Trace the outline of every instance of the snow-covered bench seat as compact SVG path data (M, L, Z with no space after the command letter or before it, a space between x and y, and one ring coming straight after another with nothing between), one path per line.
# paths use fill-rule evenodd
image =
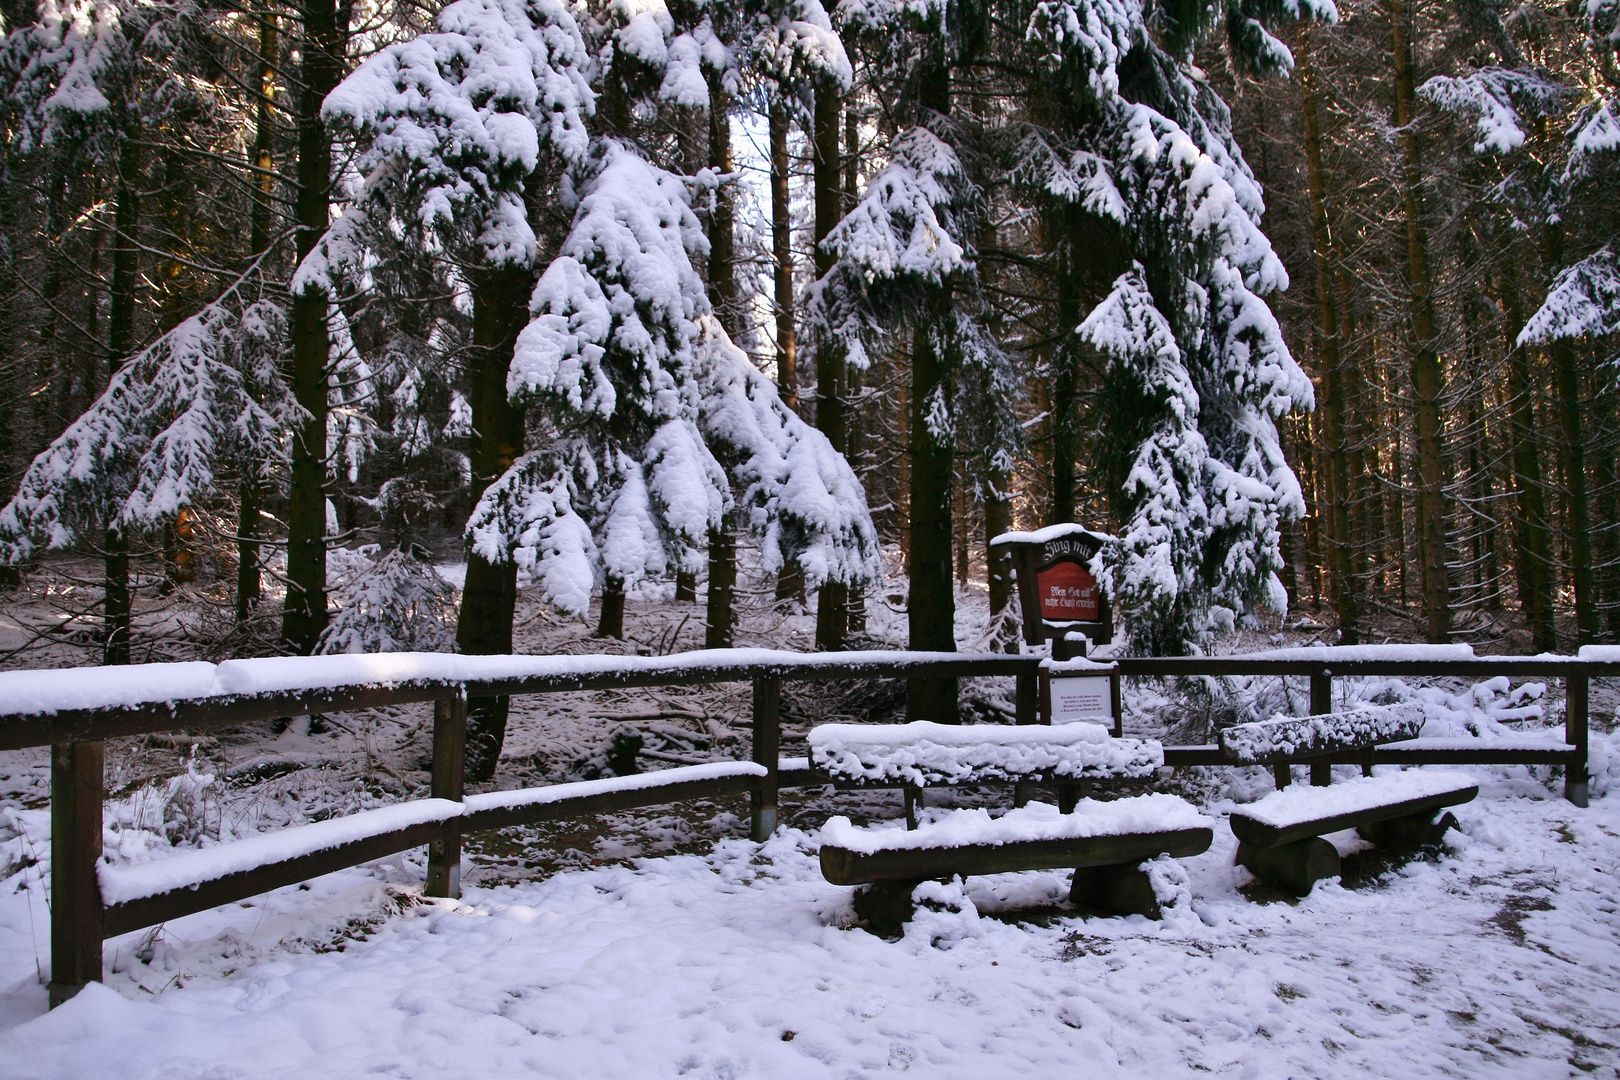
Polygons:
M1033 803L993 818L983 809L956 810L912 830L857 827L842 815L829 820L819 834L822 875L833 884L866 886L856 894L856 910L875 930L891 931L911 917L913 888L925 880L1029 870L1075 868L1071 897L1086 906L1158 916L1158 905L1150 882L1137 866L1162 854L1183 858L1204 852L1213 840L1212 822L1186 801L1172 795L1150 794L1107 802L1084 799L1066 815L1047 803Z
M1288 788L1273 793L1230 814L1230 826L1239 843L1236 861L1259 877L1303 896L1311 891L1315 881L1339 875L1338 851L1321 836L1353 827L1373 844L1405 846L1437 842L1456 821L1448 812L1436 819L1436 811L1471 801L1478 793L1477 781L1463 773L1409 770L1375 777L1360 777L1326 787Z
M1047 782L1150 777L1163 763L1163 748L1157 741L1112 737L1109 729L1099 724L1077 723L1056 726L948 725L919 721L895 725L828 724L813 728L808 737L812 764L842 787L883 786L923 787L980 783L990 781Z

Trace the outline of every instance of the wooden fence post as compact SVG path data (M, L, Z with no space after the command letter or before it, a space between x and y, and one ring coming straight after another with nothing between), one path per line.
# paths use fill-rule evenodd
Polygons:
M1032 673L1015 675L1015 723L1019 725L1032 725L1038 723L1040 718L1039 675ZM1015 807L1026 806L1036 795L1036 785L1025 783L1015 783L1013 793L1013 803Z
M52 976L48 988L48 1001L52 1009L75 995L86 983L102 979L102 902L96 868L102 852L104 747L103 741L53 745L51 761L51 946Z
M1589 797L1589 777L1587 768L1589 747L1589 677L1584 674L1576 675L1572 674L1565 677L1566 703L1565 728L1565 741L1576 747L1573 759L1566 767L1565 798L1579 808L1587 808Z
M432 797L461 801L463 797L467 710L465 686L458 688L455 697L435 700L431 793ZM424 892L429 896L459 898L461 893L460 868L462 845L462 824L460 819L451 819L443 823L444 837L429 844L428 866Z
M1040 707L1039 698L1039 675L1033 673L1015 675L1015 723L1019 725L1029 725L1038 723Z
M761 781L759 789L752 797L751 818L751 837L761 843L774 833L777 823L780 739L780 679L766 677L753 679L753 721L752 760L767 769L767 774Z
M1321 672L1312 674L1310 678L1310 706L1312 715L1324 715L1332 712L1332 679L1330 670L1324 668ZM1325 759L1311 762L1311 786L1329 786L1331 782L1331 761Z

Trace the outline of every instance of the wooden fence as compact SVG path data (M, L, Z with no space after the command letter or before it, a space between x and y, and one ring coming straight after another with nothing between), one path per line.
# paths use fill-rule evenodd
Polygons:
M725 650L660 659L595 657L588 665L569 664L577 658L459 658L462 677L441 675L355 681L312 689L261 691L0 714L0 750L51 745L52 864L51 869L52 1006L102 975L102 940L415 847L428 845L427 894L458 896L462 839L467 833L669 802L748 793L753 837L763 840L775 830L779 788L826 782L807 768L782 770L779 753L781 688L784 681L1014 676L1018 723L1037 722L1037 658L999 654L877 653L800 654L757 650ZM313 835L307 846L266 844L267 857L222 868L217 864L187 881L109 890L98 876L102 834L104 739L161 732L196 731L293 716L430 701L435 703L430 799L400 805L417 811L402 818L395 806L338 820L345 826L313 836L330 822L298 828ZM742 681L753 684L751 763L669 769L624 783L585 783L463 797L462 776L468 698ZM1332 711L1332 679L1340 676L1393 675L1486 679L1498 676L1563 679L1566 703L1564 740L1421 740L1377 749L1376 763L1547 764L1564 766L1566 798L1586 805L1589 687L1591 678L1620 676L1620 662L1569 658L1383 659L1309 660L1254 656L1227 658L1138 658L1119 661L1124 677L1251 676L1306 677L1312 714ZM1167 766L1229 765L1213 745L1165 747ZM209 862L186 854L146 866L172 872ZM224 853L258 841L248 839L199 854Z

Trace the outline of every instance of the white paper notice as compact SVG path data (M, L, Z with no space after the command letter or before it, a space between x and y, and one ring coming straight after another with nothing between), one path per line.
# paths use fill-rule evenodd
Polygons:
M1051 723L1055 725L1085 720L1092 721L1102 718L1112 721L1113 715L1110 676L1083 676L1079 677L1054 677L1050 679L1051 695Z

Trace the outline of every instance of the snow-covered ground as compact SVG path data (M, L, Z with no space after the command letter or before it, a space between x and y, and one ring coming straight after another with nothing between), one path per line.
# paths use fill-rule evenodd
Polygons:
M1620 1039L1620 803L1605 798L1580 811L1529 782L1493 780L1487 777L1479 800L1458 810L1464 830L1440 856L1389 869L1368 855L1347 861L1348 885L1325 883L1304 901L1245 895L1224 825L1208 854L1189 861L1192 900L1159 924L1133 918L1083 918L1063 906L1064 874L1035 873L969 880L974 909L924 912L898 943L850 927L850 891L820 880L814 835L786 828L764 846L729 837L705 852L557 874L539 883L469 889L464 901L418 902L412 859L347 872L107 944L110 978L48 1015L37 979L48 917L28 870L13 873L0 898L0 1077L190 1077L852 1077L906 1071L932 1077L1231 1075L1235 1077L1616 1076ZM36 810L16 816L30 835L45 824Z

